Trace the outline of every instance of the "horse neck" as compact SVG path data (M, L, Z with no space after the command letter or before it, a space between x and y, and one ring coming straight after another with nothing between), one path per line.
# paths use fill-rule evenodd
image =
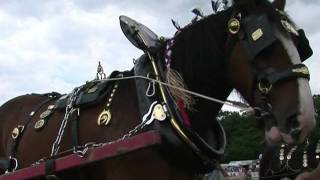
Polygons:
M227 21L231 15L231 11L226 11L218 16L212 17L209 16L204 22L198 22L198 24L193 25L176 36L174 40L174 44L172 48L172 57L171 68L178 72L182 77L186 85L189 90L222 100L226 100L232 89L232 87L228 85L227 77L225 68L226 64L224 52L225 43L227 36L225 28L227 27ZM215 118L223 105L206 100L195 98L195 104L188 112L196 127L199 120L208 122ZM205 127L207 123L198 123Z

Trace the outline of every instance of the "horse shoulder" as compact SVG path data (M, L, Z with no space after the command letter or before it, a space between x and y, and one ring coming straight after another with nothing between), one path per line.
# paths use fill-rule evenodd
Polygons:
M12 130L17 126L19 122L26 118L30 113L35 105L40 102L43 97L38 96L30 94L26 94L28 95L24 95L16 97L8 101L1 106L0 107L0 156L6 155L10 152L6 152L8 144L10 140Z

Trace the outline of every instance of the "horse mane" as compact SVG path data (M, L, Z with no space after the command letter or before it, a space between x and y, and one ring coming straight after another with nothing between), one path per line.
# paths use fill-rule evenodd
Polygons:
M166 71L166 82L182 88L188 88L191 90L197 90L197 86L207 82L199 82L195 84L191 84L195 78L196 79L210 80L212 82L222 82L221 76L211 77L210 76L210 72L214 71L219 75L223 74L222 70L225 65L225 44L227 36L227 23L234 10L235 5L232 5L231 7L216 14L212 14L199 20L199 21L189 24L176 33L176 35L172 38L174 42L172 49L171 59L172 59L170 67ZM284 15L288 21L294 25L294 23L284 11L282 15L273 7L272 3L267 0L239 0L241 8L245 11L250 11L253 7L253 3L255 2L257 7L266 13L270 21L280 28L279 29L285 32L280 22ZM192 106L195 102L191 95L187 94L175 89L170 89L171 93L176 100L182 100L188 109L192 109ZM203 72L194 72L194 69L203 69ZM209 76L210 79L206 78L202 78ZM216 69L209 69L213 67ZM197 77L201 75L203 77Z
M226 41L226 29L228 20L231 14L231 10L226 10L217 14L213 14L185 27L173 37L174 43L171 56L172 61L170 67L166 71L166 81L169 83L182 88L187 88L196 91L199 84L192 84L193 79L202 79L206 82L207 78L198 77L200 72L194 72L194 68L204 70L201 74L210 72L212 67L216 67L216 71L222 71L221 67L224 66L224 44ZM188 109L192 109L192 106L195 102L191 95L182 92L171 88L171 93L176 100L182 100ZM211 77L216 81L220 81L222 80L215 77ZM220 75L220 72L216 73ZM198 83L204 83L203 81ZM188 84L188 87L185 85Z

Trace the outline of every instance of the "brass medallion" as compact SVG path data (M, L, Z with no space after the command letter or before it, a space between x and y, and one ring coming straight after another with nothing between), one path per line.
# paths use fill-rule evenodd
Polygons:
M13 139L17 139L19 137L20 133L18 128L14 128L12 132L12 137Z
M231 18L228 23L228 29L231 34L237 34L240 30L240 26L241 28L240 22L239 20L235 18Z
M103 110L100 114L98 118L97 123L99 126L106 126L110 123L111 117L111 112L108 110Z
M39 130L43 128L45 124L46 123L44 119L41 119L39 120L35 123L34 128L35 130Z
M12 132L12 137L13 139L17 139L23 131L24 130L24 126L20 125L17 126L19 127L14 128Z
M165 120L166 118L166 114L161 104L157 104L154 108L152 115L154 118L155 119L161 121Z
M40 119L44 119L50 115L52 111L51 110L47 110L45 111L40 115Z

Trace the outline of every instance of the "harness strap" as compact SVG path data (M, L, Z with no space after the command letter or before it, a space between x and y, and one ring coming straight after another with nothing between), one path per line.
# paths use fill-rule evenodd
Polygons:
M52 93L42 94L43 95L36 94L32 94L30 95L42 96L46 96L50 99L47 99L42 102L35 107L28 117L27 121L24 124L23 128L28 126L28 125L31 121L32 118L44 105L53 100L56 99L61 96L59 93L53 92ZM16 155L18 146L22 135L24 131L25 130L21 130L19 136L16 137L18 138L13 139L13 141L10 147L10 157L13 157L13 159ZM14 168L10 159L6 159L8 160L4 160L0 161L0 170L2 167L3 166L8 168L5 169L11 172ZM17 167L17 165L14 166ZM8 162L8 166L7 164ZM2 163L2 166L1 165Z
M74 111L71 116L71 124L72 142L74 150L75 151L79 150L78 149L79 143L79 121L80 111L78 108L77 111Z
M0 169L2 169L6 170L10 168L10 160L6 158L0 158Z
M267 70L267 72L262 72L262 73L258 75L258 81L267 81L267 83L272 84L280 83L284 81L287 81L292 79L301 78L305 78L309 80L310 80L310 75L307 67L303 64L297 64L285 70L281 71L275 71L272 69Z
M59 180L59 178L54 174L55 172L55 159L48 159L45 164L45 168L46 180Z

